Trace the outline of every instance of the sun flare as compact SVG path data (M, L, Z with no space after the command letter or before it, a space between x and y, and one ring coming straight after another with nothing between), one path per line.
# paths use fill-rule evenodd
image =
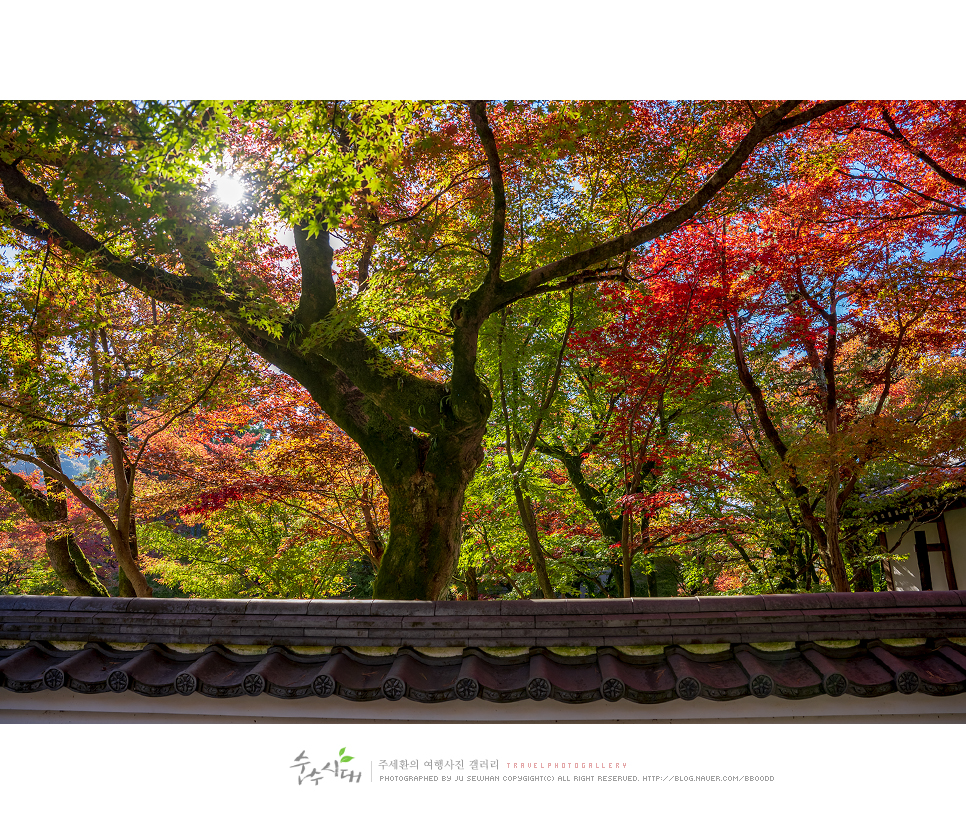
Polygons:
M242 183L237 179L228 175L219 176L215 181L217 198L226 205L232 207L237 205L245 197L245 189Z

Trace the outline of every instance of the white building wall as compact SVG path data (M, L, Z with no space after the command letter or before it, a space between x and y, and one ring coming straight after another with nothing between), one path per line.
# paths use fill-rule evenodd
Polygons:
M950 544L953 567L959 589L966 589L966 508L949 511L945 514L945 518ZM942 582L945 584L945 577Z
M892 560L895 590L922 590L915 547L915 530L925 530L927 544L938 544L940 540L936 522L913 526L906 532L893 556L906 557L900 560ZM966 507L946 512L945 517L955 575L960 589L966 588ZM929 553L933 590L949 590L941 551L934 550ZM889 548L893 547L908 526L907 522L889 529L886 534Z

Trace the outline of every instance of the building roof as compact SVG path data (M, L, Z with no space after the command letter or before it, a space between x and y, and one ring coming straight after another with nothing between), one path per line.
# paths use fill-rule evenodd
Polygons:
M879 524L890 525L906 521L921 523L933 522L945 512L966 507L966 491L959 487L942 493L915 491L890 493L893 497L889 506L879 508L871 515Z
M498 602L412 602L320 600L186 600L0 596L0 688L29 693L64 688L87 694L131 692L152 697L199 694L218 699L263 694L282 699L335 696L356 701L409 699L427 703L476 699L504 703L527 699L582 703L600 700L658 703L678 699L732 700L746 696L803 699L821 695L872 697L894 693L945 696L966 692L966 591L609 600L533 600Z

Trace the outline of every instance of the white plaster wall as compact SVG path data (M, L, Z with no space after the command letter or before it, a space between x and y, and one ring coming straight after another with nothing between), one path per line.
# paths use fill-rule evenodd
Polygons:
M915 530L925 530L927 543L939 543L938 526L934 523L913 526L905 535L894 554L907 557L901 561L893 560L893 569L895 589L920 591L921 587L915 550ZM966 507L946 512L945 519L950 543L951 555L959 589L966 589ZM934 590L948 590L950 586L947 583L941 551L929 551L929 559ZM887 530L887 540L890 550L909 523L903 523Z
M966 589L966 508L949 511L945 515L945 519L950 543L951 557L957 582L958 590Z

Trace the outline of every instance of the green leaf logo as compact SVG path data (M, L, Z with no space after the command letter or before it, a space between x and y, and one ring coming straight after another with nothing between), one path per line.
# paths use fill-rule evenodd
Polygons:
M340 763L345 763L349 762L353 760L354 756L345 755L345 746L339 750L340 759L339 757Z

